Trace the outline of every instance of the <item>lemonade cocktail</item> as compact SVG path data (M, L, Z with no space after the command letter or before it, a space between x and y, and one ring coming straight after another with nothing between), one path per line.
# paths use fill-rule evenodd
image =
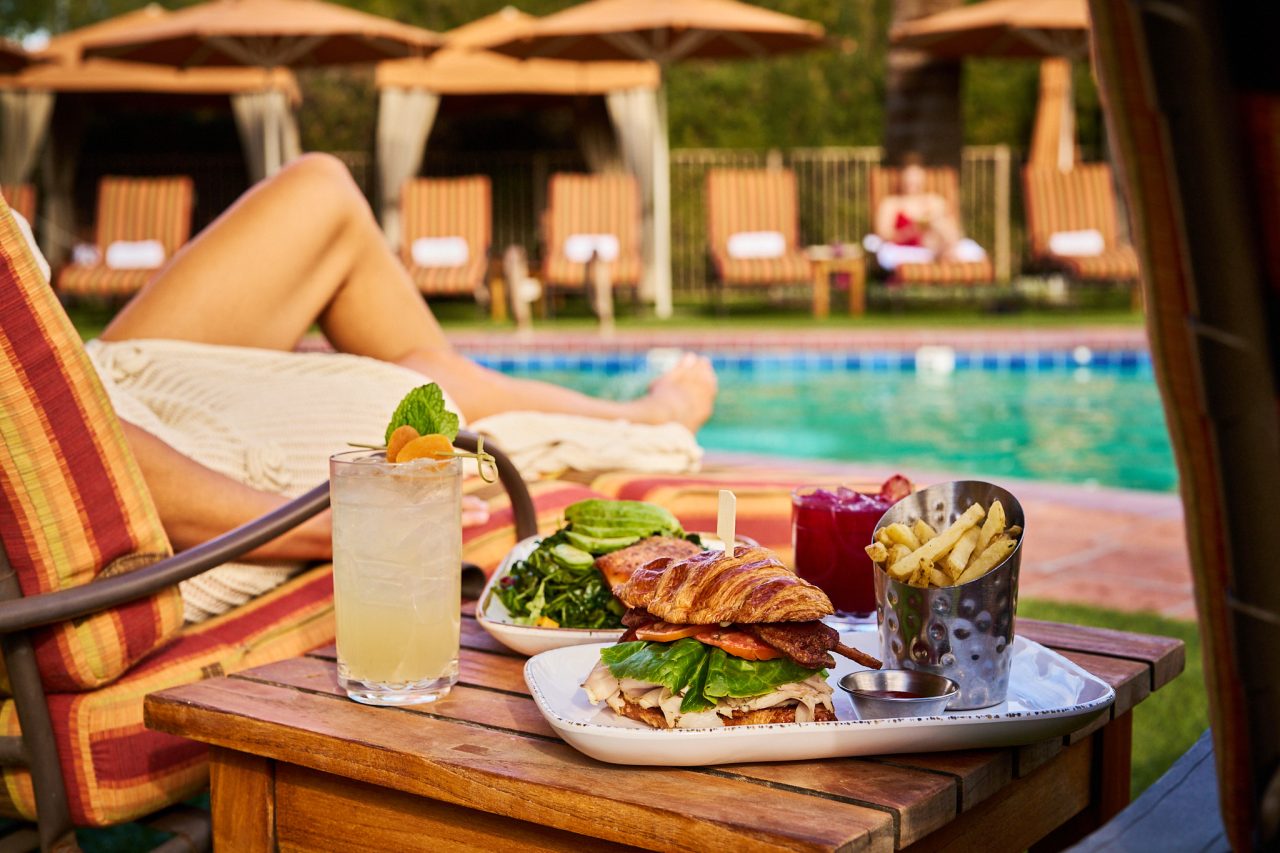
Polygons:
M461 461L456 458L389 463L384 452L354 451L333 456L330 461L333 540L333 557L339 681L352 699L370 704L397 705L432 701L446 694L457 680L460 622L461 502Z

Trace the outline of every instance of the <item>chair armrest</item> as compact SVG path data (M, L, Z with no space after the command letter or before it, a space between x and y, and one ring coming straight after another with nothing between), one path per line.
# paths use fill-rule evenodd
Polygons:
M238 557L281 535L318 514L329 506L329 483L325 482L276 510L211 540L139 570L114 577L96 580L78 587L29 597L0 601L0 634L7 634L82 616L145 597ZM525 482L509 457L491 444L485 448L494 456L500 480L508 495L512 508L517 541L535 535L537 531L536 512ZM474 452L478 444L477 435L460 431L455 445ZM11 573L7 558L0 548L0 573Z

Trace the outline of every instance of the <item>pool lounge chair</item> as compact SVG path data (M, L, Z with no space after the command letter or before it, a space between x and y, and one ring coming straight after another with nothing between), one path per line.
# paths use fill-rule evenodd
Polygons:
M113 410L76 333L4 203L0 206L0 370L22 381L0 382L0 634L3 638L0 688L0 816L38 822L38 828L18 829L23 838L48 850L69 839L72 828L120 824L166 809L161 823L191 839L209 838L204 816L168 809L200 790L207 782L206 747L145 728L142 698L155 690L298 655L333 640L331 567L324 565L307 570L284 585L224 615L184 628L177 582L256 547L328 506L327 483L258 521L175 556ZM464 559L488 570L522 537L553 528L565 505L594 494L578 484L538 484L534 506L517 471L504 461L501 486L480 485L477 494L490 499L491 519L464 534ZM3 849L26 849L5 838Z
M1138 256L1133 246L1120 240L1112 168L1105 163L1077 164L1065 171L1050 167L1027 167L1023 173L1028 240L1032 262L1046 268L1064 271L1075 279L1085 281L1115 281L1136 284L1139 276ZM1065 254L1060 251L1064 244L1095 241L1095 245L1082 247L1087 250L1078 254Z
M706 182L709 250L717 279L723 288L739 288L801 284L812 287L812 265L799 246L799 207L795 173L788 169L713 169L708 171Z
M57 290L65 296L126 297L136 293L150 278L190 238L195 185L188 176L145 178L105 176L99 182L95 241L98 257L93 263L73 263L63 268L57 280Z
M19 214L34 227L36 214L36 191L34 185L27 183L0 185L0 193L12 210Z
M455 178L423 178L406 181L401 194L402 260L420 291L428 297L481 295L484 287L491 241L491 186L488 176L478 175Z
M936 261L925 263L901 263L889 273L889 281L896 283L912 283L950 285L988 283L994 281L994 270L990 257L977 261ZM925 192L939 194L958 217L960 206L959 180L955 169L948 167L925 167ZM901 170L893 167L875 167L869 172L869 210L873 224L882 200L899 192Z
M638 185L633 175L614 173L590 174L558 173L551 176L548 189L548 205L543 216L542 284L550 290L586 290L603 325L612 324L613 292L622 287L638 289L643 269L641 254L641 209Z

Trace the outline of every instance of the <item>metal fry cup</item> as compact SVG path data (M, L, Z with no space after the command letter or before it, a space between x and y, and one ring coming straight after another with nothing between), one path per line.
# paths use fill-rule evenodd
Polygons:
M874 532L899 521L909 527L918 519L923 519L941 533L975 502L987 509L995 499L1003 504L1008 526L1019 525L1024 531L1009 556L988 573L963 585L943 588L918 588L897 580L881 567L875 570L878 627L885 667L915 670L947 677L959 686L959 693L949 706L949 710L970 710L998 704L1006 699L1011 662L1022 541L1025 535L1025 519L1021 505L1010 492L993 484L979 481L954 481L928 487L901 500L883 515Z

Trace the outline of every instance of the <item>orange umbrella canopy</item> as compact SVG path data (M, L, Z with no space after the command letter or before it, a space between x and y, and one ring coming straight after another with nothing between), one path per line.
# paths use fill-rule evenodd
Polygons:
M357 63L428 53L440 43L440 37L429 31L319 0L212 0L168 14L163 19L90 41L83 46L86 55L155 63L184 68L200 66L241 66L276 67Z
M441 94L466 95L514 94L595 95L628 88L657 88L660 73L655 63L627 61L577 62L549 59L519 60L484 49L485 45L508 40L538 19L511 7L445 33L446 46L428 58L391 60L379 63L375 79L378 88L418 88Z
M584 61L618 59L649 60L664 64L695 58L752 58L811 48L824 43L824 30L819 24L733 0L591 0L533 22L507 40L490 45L492 49L522 57L548 57Z
M923 17L894 27L890 35L893 45L919 49L941 57L983 56L1008 57L1082 56L1088 53L1089 16L1086 0L987 0Z
M157 5L153 4L131 12L55 36L36 56L40 61L11 76L0 78L0 88L15 88L62 92L122 92L211 95L253 92L269 88L285 92L294 103L301 99L295 77L287 69L273 69L267 79L261 69L229 68L179 70L151 64L92 58L84 59L82 54L85 43L121 33L166 17L169 13Z

